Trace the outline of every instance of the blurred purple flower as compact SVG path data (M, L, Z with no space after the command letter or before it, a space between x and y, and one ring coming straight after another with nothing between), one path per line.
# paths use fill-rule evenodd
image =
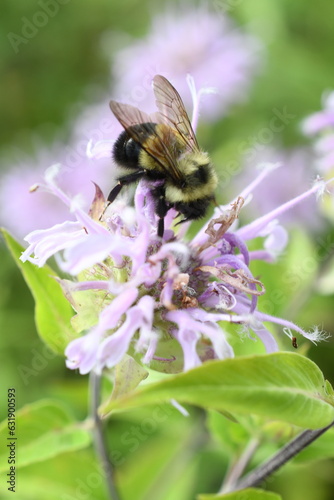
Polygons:
M135 209L123 205L122 201L116 200L100 218L105 200L98 189L89 215L57 186L58 166L47 170L45 184L39 187L52 192L69 207L75 219L49 228L32 232L26 238L29 246L20 259L42 266L51 255L55 255L60 268L73 276L73 280L59 280L79 317L82 297L77 301L77 293L87 294L87 300L95 309L96 322L82 325L77 331L83 335L71 342L66 349L67 366L83 373L115 366L127 352L158 370L171 373L192 368L209 359L222 359L234 356L226 334L219 322L242 324L245 329L251 330L261 339L268 353L279 349L274 337L263 324L268 321L283 326L283 332L292 338L292 329L315 343L327 336L316 328L311 332L306 332L292 322L260 312L257 308L257 298L264 293L264 285L252 276L249 266L250 261L260 258L272 262L287 242L286 233L276 222L281 215L312 195L322 193L327 185L320 180L310 189L245 226L237 228L237 219L245 197L272 171L268 168L229 206L216 209L214 215L191 241L187 242L182 236L188 225L184 224L179 234L174 233L173 220L176 214L172 209L168 212L165 222L166 229L162 241L156 235L157 221L149 186L143 182L138 183L135 198ZM263 248L249 253L246 242L263 235Z
M29 158L22 167L19 165L12 166L10 171L2 176L0 184L0 225L4 226L18 238L22 239L27 232L32 231L35 227L45 228L57 223L62 222L70 216L67 207L61 203L59 199L45 192L39 193L38 203L36 203L36 198L29 190L35 183L42 180L45 169L45 164L41 165L39 160L34 160Z
M39 191L33 194L30 189L35 183L42 182L46 166L51 165L56 162L60 162L63 167L58 177L58 185L72 197L80 195L82 200L82 207L88 209L87 201L94 197L94 186L93 181L98 183L102 188L108 190L112 181L110 172L111 162L111 151L99 162L93 161L87 154L87 147L90 138L96 140L103 141L104 138L117 137L120 131L120 127L113 118L108 106L104 102L104 106L95 106L84 111L73 124L73 130L72 141L66 145L58 141L49 148L39 142L34 146L37 152L34 158L20 152L15 162L3 159L3 163L11 162L11 168L2 176L0 184L0 223L11 231L16 237L21 238L30 231L37 227L46 228L53 224L62 222L71 216L68 207L60 202L52 193Z
M201 112L207 118L216 119L223 116L233 103L245 100L252 77L258 70L261 59L262 48L258 40L235 26L233 22L217 7L215 11L203 6L195 8L187 7L172 8L153 19L151 29L144 40L136 40L132 44L116 53L113 58L113 78L116 83L115 94L118 99L133 105L140 105L149 110L154 103L149 84L155 74L162 74L173 83L182 96L186 105L190 105L191 101L185 78L185 74L191 74L199 88L211 89L216 94L206 96L202 103Z
M326 94L323 99L323 110L311 115L304 120L302 124L302 130L306 136L316 137L313 145L316 156L315 166L320 173L324 174L334 168L334 92Z
M328 172L334 168L334 125L332 131L325 136L321 137L315 142L314 147L316 154L318 158L316 162L316 166L320 173L324 173Z
M334 126L334 92L327 92L323 98L323 110L315 113L311 115L304 120L302 124L302 129L306 136L307 135L312 136L327 129L333 130Z

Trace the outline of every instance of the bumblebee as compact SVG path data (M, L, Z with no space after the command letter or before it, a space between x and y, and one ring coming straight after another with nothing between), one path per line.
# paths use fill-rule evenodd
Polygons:
M153 182L151 191L155 204L155 212L158 217L157 235L163 238L164 230L164 219L168 211L173 208L183 216L182 222L203 217L209 204L214 198L214 191L217 185L217 176L208 154L200 150L197 140L181 98L177 91L166 78L160 75L156 75L153 80L153 87L158 111L151 116L133 106L111 100L110 105L111 110L124 129L114 144L112 155L116 164L130 172L118 177L118 184L113 188L108 197L108 202L112 203L124 186L132 184L142 178Z

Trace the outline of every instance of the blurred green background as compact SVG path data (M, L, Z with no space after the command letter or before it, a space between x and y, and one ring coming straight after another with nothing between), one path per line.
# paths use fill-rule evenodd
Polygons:
M47 146L59 135L65 140L70 134L69 119L74 105L88 103L91 97L110 89L110 62L102 47L101 39L104 33L112 31L140 38L148 31L153 16L166 4L145 0L139 2L132 0L115 1L99 0L85 2L73 0L59 4L59 13L15 54L8 37L9 32L20 33L23 17L31 19L38 7L38 2L2 0L0 21L1 40L0 51L1 79L0 103L2 120L0 143L0 158L7 158L0 166L3 171L10 168L10 157L18 152L32 154L32 138L38 135ZM309 114L320 109L322 92L334 86L333 50L334 38L333 29L334 5L331 0L313 2L281 0L245 0L224 2L232 7L227 11L237 24L260 38L265 46L264 66L254 81L246 103L233 106L226 118L212 125L203 127L201 143L212 152L215 158L227 158L234 141L248 137L268 123L274 108L285 107L297 116L291 126L285 127L279 139L282 146L289 147L307 143L299 129L299 122ZM47 351L38 338L34 327L33 300L16 266L5 248L0 246L0 272L1 388L16 387L19 407L45 397L54 397L66 403L79 419L86 416L87 379L67 370L62 359ZM311 273L302 273L293 298L282 278L287 269L295 270L301 257L312 256L315 249L315 238L325 233L329 257L333 252L334 230L326 219L323 227L311 234L300 229L293 232L287 252L277 265L257 264L253 271L266 277L268 296L276 290L282 290L284 299L275 305L271 313L286 317L309 329L314 323L334 333L333 293L321 294L314 284L319 274L330 271L325 265ZM329 500L334 490L333 462L321 462L307 467L289 467L275 477L268 487L282 494L285 500ZM197 437L193 447L198 447L195 463L193 458L188 471L190 483L193 471L202 470L202 476L197 478L193 493L203 491L215 491L226 464L215 447L210 444L203 426L203 414L194 410L191 414L191 425ZM181 416L175 415L167 430L162 424L157 432L144 442L138 455L125 460L125 467L131 468L131 462L150 456L176 436L184 436L186 431ZM329 381L334 382L334 344L332 339L310 349L309 355L320 367ZM177 481L177 473L170 471L170 464L165 464L157 475L169 474ZM118 418L114 424L117 434L128 422ZM169 443L165 450L173 460L178 452ZM282 339L282 347L292 349L288 339ZM145 411L140 416L129 416L129 421L145 418ZM1 418L5 417L5 407L1 406ZM170 1L167 5L177 7L178 3Z

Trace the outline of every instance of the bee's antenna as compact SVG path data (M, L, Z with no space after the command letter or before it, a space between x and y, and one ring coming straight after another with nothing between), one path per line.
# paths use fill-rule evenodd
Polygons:
M215 197L213 196L212 200L214 205L215 205L215 207L219 209L221 213L223 213L223 209L222 211L220 204L219 205Z
M104 215L106 211L110 204L110 201L107 200L107 201L104 208L102 213L101 214L99 218L99 221L102 221Z

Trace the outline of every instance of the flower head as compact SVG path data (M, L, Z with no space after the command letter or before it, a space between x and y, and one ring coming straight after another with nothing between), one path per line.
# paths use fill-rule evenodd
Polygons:
M206 97L202 104L202 115L212 119L222 115L232 103L243 101L252 76L259 68L261 49L259 41L254 37L235 27L231 19L217 6L214 12L203 6L196 8L179 7L176 12L173 8L154 18L151 29L143 40L137 41L115 54L113 62L113 75L116 82L115 94L118 99L149 110L153 104L150 88L150 82L153 76L158 73L167 77L183 96L188 95L184 75L191 74L200 88L209 88L215 95ZM190 99L185 98L185 105L190 104Z
M238 217L245 200L260 183L276 169L268 163L258 176L229 205L217 207L212 217L189 242L184 237L190 222L183 223L181 229L173 223L178 214L173 207L165 215L163 237L157 237L158 218L156 211L156 182L143 178L136 189L133 208L124 204L123 198L118 198L106 208L102 190L95 184L95 197L88 212L84 208L81 197L68 195L58 184L62 169L60 165L55 165L46 171L44 183L34 188L53 194L67 206L73 220L69 220L46 229L36 230L27 235L28 247L20 257L42 267L50 256L55 256L59 269L72 276L72 280L58 279L76 314L72 319L73 326L81 336L69 344L66 349L67 367L86 373L93 370L100 372L106 367L112 367L119 363L126 353L157 370L171 373L192 368L207 360L234 356L224 324L241 324L244 331L252 330L263 343L268 353L278 349L276 341L264 324L267 320L282 326L283 332L291 338L293 330L314 342L326 336L317 329L309 333L289 321L269 315L258 310L258 297L266 292L264 284L251 273L251 262L256 259L273 262L284 249L288 240L287 231L278 223L283 214L314 194L319 195L325 191L326 183L319 178L311 188L243 226L238 226ZM199 92L195 91L194 81L190 80L195 110L193 125L197 124ZM248 251L247 242L260 237L263 245L258 250ZM96 155L96 145L91 149Z
M35 184L43 182L44 173L46 165L52 165L56 161L62 163L62 168L58 175L57 182L59 186L73 197L80 195L83 207L88 210L90 201L94 195L93 180L97 182L104 188L108 188L110 181L110 150L108 158L98 162L92 162L86 153L88 139L86 133L96 140L102 140L104 136L99 128L103 122L101 115L91 120L90 124L86 123L86 131L84 131L82 122L80 130L75 128L75 136L70 144L64 144L58 141L48 148L36 141L35 147L36 151L35 157L26 156L21 152L16 155L15 163L5 158L1 159L4 164L11 164L11 168L1 176L0 189L0 223L11 231L17 237L22 238L36 227L45 228L64 221L71 217L68 207L55 197L52 190L38 190L37 194L32 193ZM105 105L106 111L105 116L112 115ZM110 116L110 123L115 122Z
M135 196L135 208L125 209L122 200L116 200L104 213L101 209L104 204L103 195L98 188L89 216L77 202L66 195L57 185L58 166L47 172L44 188L52 192L68 205L75 220L56 225L51 228L32 232L25 238L30 245L20 258L42 266L51 255L55 255L60 268L72 276L72 280L58 279L76 312L72 323L81 336L69 344L66 350L68 367L86 373L93 369L100 371L105 367L113 367L128 353L142 362L160 371L173 372L190 369L209 359L222 359L234 356L223 324L241 324L259 337L269 353L278 349L275 339L264 325L267 320L281 325L285 334L291 336L292 329L314 342L324 336L321 332L307 333L291 322L258 311L257 298L265 292L264 285L251 274L250 263L255 259L273 261L286 244L286 234L276 221L281 214L324 187L321 180L306 192L243 227L237 227L237 221L244 199L240 196L228 206L218 208L211 219L193 239L188 242L174 230L173 221L176 213L170 209L165 220L166 229L162 239L157 237L157 219L149 185L140 181ZM261 235L264 243L260 250L249 253L246 242ZM252 187L265 176L261 174ZM89 304L88 311L82 304ZM242 194L247 196L247 187Z

